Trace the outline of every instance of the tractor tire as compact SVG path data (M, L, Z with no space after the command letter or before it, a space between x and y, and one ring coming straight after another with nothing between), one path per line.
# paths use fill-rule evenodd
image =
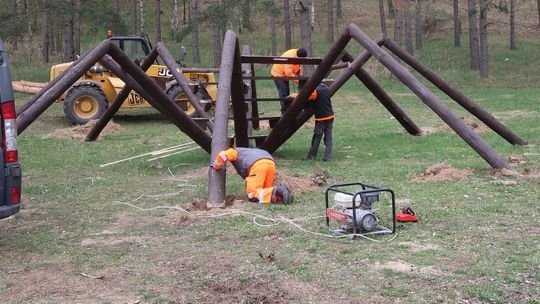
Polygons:
M190 117L194 118L199 116L194 106L188 101L187 100L187 95L185 94L183 89L178 85L174 85L167 90L167 93L176 103L184 112L184 113Z
M64 112L67 118L74 124L85 125L89 120L99 119L104 113L108 106L107 97L101 89L92 85L82 85L71 88L67 94L64 103Z

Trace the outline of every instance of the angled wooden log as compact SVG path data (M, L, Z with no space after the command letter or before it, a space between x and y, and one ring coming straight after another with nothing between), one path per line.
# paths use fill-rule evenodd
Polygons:
M322 81L329 71L335 60L343 50L352 37L346 32L344 32L330 50L305 84L300 91L294 103L290 105L275 127L271 131L263 143L261 147L271 153L275 152L283 143L281 137L296 117L305 107L309 97L318 84Z
M231 82L231 98L234 121L235 137L236 146L241 147L249 147L248 130L248 123L246 117L246 113L247 107L244 98L244 85L242 77L242 64L240 60L240 52L238 40L237 38L234 47L234 55L233 68Z
M93 141L97 139L99 135L108 123L118 111L123 103L125 99L127 99L132 89L132 87L125 82L125 85L120 91L112 103L108 107L104 113L99 119L94 126L87 135L85 139L87 141ZM158 54L156 49L154 48L142 61L140 65L141 69L146 72L156 59ZM100 62L103 64L103 61Z
M451 98L468 111L479 119L489 127L512 144L517 145L527 145L527 142L515 134L489 113L483 109L446 81L440 77L427 66L422 63L415 57L404 50L396 43L389 39L384 39L383 45L410 66L417 71Z
M157 49L158 53L177 81L178 85L182 88L188 99L188 100L198 113L201 117L209 119L208 124L208 128L212 131L214 126L213 122L212 122L208 113L204 111L200 104L200 98L194 94L189 86L188 87L187 81L183 75L183 71L177 64L168 50L162 42L158 42L155 48Z
M211 159L215 159L219 152L228 148L228 141L227 137L229 102L231 95L231 88L235 51L235 47L237 42L237 38L235 33L230 30L226 32L223 44L222 55L220 67L220 73L215 113L214 119L215 123L214 131L212 135L211 150ZM208 197L207 206L212 208L216 207L220 207L224 205L225 194L226 166L223 169L218 171L211 168L209 170Z
M58 77L51 81L46 85L38 92L33 96L32 96L30 100L17 109L17 115L18 115L24 112L38 100L49 90L63 79L67 74L65 73L61 73ZM89 50L84 54L74 61L71 66L74 66L78 64L85 57L92 51L97 47L99 47L99 45L94 48Z
M104 54L108 52L112 44L108 39L102 42L63 73L63 75L60 80L51 82L52 85L45 87L42 94L37 94L32 100L36 98L29 107L18 115L16 121L18 134L20 134L52 104L74 83L83 75L87 72L89 68L95 64Z
M409 134L414 135L420 135L422 131L412 120L393 100L384 90L377 82L377 81L370 76L368 72L364 70L361 66L355 68L356 69L354 73L357 77L370 91L404 128L406 129ZM354 58L347 52L344 52L343 61L350 61L354 62ZM334 88L336 90L338 89Z
M258 119L259 117L258 101L257 96L257 88L255 79L251 79L252 100L250 100L251 104L251 108L252 118L254 118L252 122L252 125L255 130L259 130L260 128L260 124ZM255 77L255 68L253 63L250 63L250 69L252 73L252 76Z
M471 147L494 168L503 168L512 169L512 167L498 154L477 134L470 128L445 105L426 87L407 70L366 35L361 30L358 26L352 24L346 27L351 36L356 40L410 89L430 108L444 121Z
M160 87L138 66L133 63L130 59L118 46L111 43L110 52L111 57L153 97L159 102L166 112L168 112L178 120L180 130L191 138L205 150L210 153L211 138L203 129L182 111L166 93L162 91Z

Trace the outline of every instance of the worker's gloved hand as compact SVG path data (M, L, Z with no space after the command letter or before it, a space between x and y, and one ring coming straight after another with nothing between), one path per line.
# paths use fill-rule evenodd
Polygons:
M221 168L221 167L215 160L211 160L210 165L208 165L216 170L220 170Z

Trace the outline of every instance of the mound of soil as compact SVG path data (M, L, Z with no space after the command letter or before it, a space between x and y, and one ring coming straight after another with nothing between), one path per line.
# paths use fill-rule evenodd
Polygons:
M92 120L84 125L78 125L70 128L58 129L52 132L49 136L58 137L69 137L77 140L84 141L87 135L97 122L97 120ZM123 131L123 128L118 124L110 121L101 132L97 139L98 140L102 139L105 136L109 134L116 133Z
M461 180L467 177L471 172L470 170L466 169L462 170L456 169L452 167L445 161L431 166L425 170L422 174L413 179L413 182L419 182L442 181L457 180Z
M478 133L482 133L486 131L490 130L487 126L481 123L477 122L473 120L462 117L461 120L475 132ZM438 132L454 132L452 128L446 124L440 127L425 127L421 128L422 132L422 135L427 135Z

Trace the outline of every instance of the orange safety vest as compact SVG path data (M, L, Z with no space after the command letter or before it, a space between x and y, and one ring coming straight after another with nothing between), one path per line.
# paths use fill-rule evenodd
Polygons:
M273 64L272 66L271 75L274 77L294 77L302 74L299 64ZM280 57L286 57L297 58L297 49L290 49L282 54Z

